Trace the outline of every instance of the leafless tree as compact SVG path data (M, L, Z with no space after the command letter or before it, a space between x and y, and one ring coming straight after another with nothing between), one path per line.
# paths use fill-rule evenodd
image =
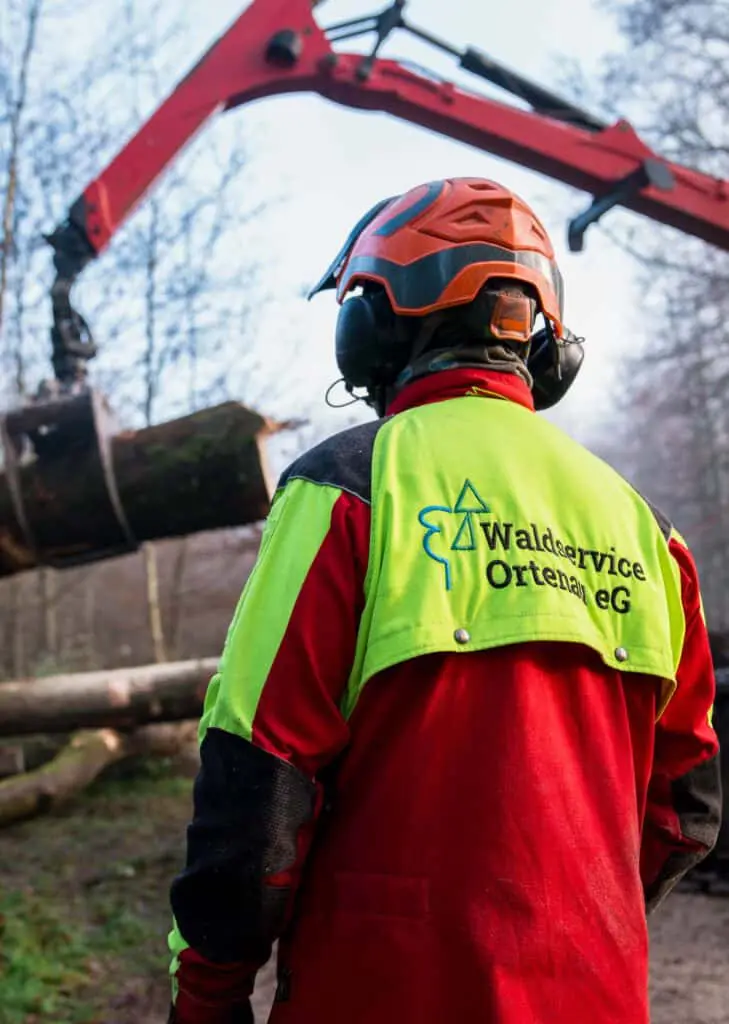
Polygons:
M604 446L614 464L629 474L641 489L661 503L690 542L699 564L710 622L717 628L729 627L729 319L729 255L670 231L635 222L629 229L618 231L617 240L636 258L643 296L640 312L648 335L642 354L624 376L622 414L610 426L612 441ZM612 7L625 40L625 51L610 58L602 84L611 106L627 114L643 136L668 158L725 178L729 172L729 12L726 0L613 0Z
M76 287L75 301L92 325L102 351L92 370L94 383L109 394L122 422L133 426L185 413L228 397L250 399L254 386L264 394L269 388L258 345L242 343L250 331L250 314L261 294L256 255L240 243L246 224L263 209L246 184L246 120L231 116L212 126L174 163L98 261L89 267ZM58 37L69 38L77 15L91 0L8 0L0 15L0 214L5 224L8 173L13 173L11 237L3 239L4 263L2 373L4 405L21 400L48 374L51 258L42 236L65 216L68 206L141 123L179 76L179 10L165 0L147 6L133 0L113 0L100 14L110 25L93 47L77 49L71 62L59 51ZM48 570L0 583L5 635L0 670L7 676L165 658L173 653L198 652L195 645L215 635L204 651L215 653L246 571L235 572L232 586L215 551L219 545L222 559L236 533L202 549L192 540L172 543L115 563L62 572ZM198 629L198 594L225 595L208 601Z
M242 258L234 235L261 207L239 206L233 193L248 158L241 134L228 130L223 137L213 133L202 146L193 146L168 170L105 256L104 273L120 281L126 315L105 368L114 372L114 401L148 426L163 412L188 412L222 397L219 378L226 379L223 346L244 332L256 262ZM136 127L142 122L142 110L159 101L166 90L160 82L166 77L162 55L180 24L167 16L167 5L144 6L136 0L123 0L122 8L126 22L126 67L129 80L130 111ZM177 605L184 581L186 553L182 542L171 582L173 588L168 629L163 621L159 574L154 546L145 544L146 592L149 624L156 660L165 660L177 634L181 611Z
M24 126L28 96L28 80L35 51L38 26L42 8L42 0L31 0L25 12L14 10L7 11L8 22L12 19L21 41L16 62L8 41L3 47L2 105L3 151L5 156L2 174L4 181L4 195L2 199L2 235L0 239L0 338L4 338L5 300L11 281L11 270L17 251L16 227L18 214L18 187ZM25 653L19 624L24 613L24 590L21 580L11 583L7 609L14 668L21 674L25 668ZM20 398L25 392L24 366L22 349L19 344L5 354L14 365L14 392ZM21 296L16 293L18 318L21 332L24 308ZM13 74L13 64L17 64L17 72Z
M16 248L15 225L23 125L28 97L28 80L35 49L38 26L43 0L30 0L25 17L18 28L22 41L18 58L18 72L14 77L9 67L3 78L3 91L5 138L4 196L2 200L2 237L0 241L0 337L2 337L5 302L5 296L8 288L9 272ZM21 361L18 365L16 377L16 389L22 394L24 387ZM6 44L4 56L10 64L9 48Z

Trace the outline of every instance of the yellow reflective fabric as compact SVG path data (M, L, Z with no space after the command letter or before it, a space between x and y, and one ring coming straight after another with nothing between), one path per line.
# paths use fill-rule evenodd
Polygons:
M218 674L213 677L207 693L200 729L201 739L208 727L221 728L250 740L254 717L260 696L284 635L296 601L313 562L330 528L332 511L341 492L334 487L315 484L303 479L293 479L276 497L266 524L257 561L244 589L227 636Z
M268 675L284 635L297 598L311 566L330 528L332 511L341 492L334 487L315 484L305 480L295 479L276 495L263 533L257 562L247 581L229 629L218 673L211 679L198 732L201 743L209 727L221 728L250 740L256 709ZM173 977L173 1001L176 996L175 974L179 965L179 956L188 947L174 921L168 937L168 946L172 956L170 972Z
M372 478L372 536L365 605L344 711L350 714L366 681L389 666L431 652L463 652L531 641L559 641L585 644L597 652L606 665L628 672L649 674L665 680L663 707L673 693L685 628L678 568L649 506L617 473L546 420L517 405L481 397L462 397L401 412L381 428L374 446Z

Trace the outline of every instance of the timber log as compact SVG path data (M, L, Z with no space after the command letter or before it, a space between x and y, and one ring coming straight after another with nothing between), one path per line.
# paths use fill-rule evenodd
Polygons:
M0 439L5 459L0 479L0 578L40 566L62 567L83 564L133 551L143 542L254 523L267 516L272 490L265 459L264 440L282 427L234 401L140 430L117 431L104 397L88 389L76 395L30 405L0 418Z

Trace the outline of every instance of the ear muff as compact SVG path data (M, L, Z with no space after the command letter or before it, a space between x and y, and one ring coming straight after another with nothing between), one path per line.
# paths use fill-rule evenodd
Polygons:
M370 392L394 382L397 376L406 365L411 349L408 333L395 315L384 290L376 289L346 299L339 310L335 334L335 347L337 364L347 386L365 388Z
M550 325L533 334L527 367L533 379L532 391L536 410L540 411L553 407L563 398L574 382L584 360L583 341L565 328L563 339L557 339Z

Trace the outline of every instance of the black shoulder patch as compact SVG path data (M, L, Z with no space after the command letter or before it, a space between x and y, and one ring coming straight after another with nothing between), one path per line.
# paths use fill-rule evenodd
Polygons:
M629 485L638 495L651 511L666 541L670 540L670 536L673 529L673 525L666 515L645 496L638 488L631 484Z
M669 540L673 528L671 521L667 518L663 512L641 494L641 496L651 510L658 525L667 542Z
M354 495L367 503L371 502L371 478L372 456L375 438L385 419L378 419L372 422L353 427L336 434L317 445L294 461L281 476L278 485L279 490L292 479L304 479L319 484L333 486Z

